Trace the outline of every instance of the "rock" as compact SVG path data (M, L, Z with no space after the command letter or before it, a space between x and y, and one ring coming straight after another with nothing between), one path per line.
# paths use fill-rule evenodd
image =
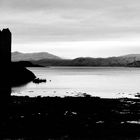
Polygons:
M33 80L33 83L39 84L40 83L45 83L46 81L46 79L42 79L36 78Z

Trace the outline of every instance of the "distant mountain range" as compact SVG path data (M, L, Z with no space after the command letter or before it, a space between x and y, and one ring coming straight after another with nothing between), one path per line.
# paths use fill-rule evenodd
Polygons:
M17 52L13 52L12 55L12 61L36 61L44 59L61 59L61 58L52 54L46 52L32 53L25 53Z
M140 60L140 54L127 54L129 55L124 55L119 57L128 58L135 58L136 60Z
M36 53L27 53L13 52L12 55L12 61L16 62L20 61L20 63L29 66L123 66L136 67L140 67L140 54L130 54L122 56L115 57L101 58L84 57L80 57L75 59L63 59L57 56L46 52Z

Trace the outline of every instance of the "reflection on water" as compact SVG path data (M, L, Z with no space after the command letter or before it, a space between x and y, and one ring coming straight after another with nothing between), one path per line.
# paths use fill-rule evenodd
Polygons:
M105 98L110 98L127 97L134 98L134 94L135 94L140 92L140 85L139 87L140 79L140 69L138 68L123 68L116 67L118 68L104 67L97 67L95 68L91 67L87 68L83 67L52 67L50 68L29 68L30 70L34 72L37 77L44 79L48 80L47 81L46 83L36 84L32 82L24 86L15 88L12 89L12 93L13 95L24 96L26 95L31 96L79 96L85 93L89 94L93 96L97 96Z

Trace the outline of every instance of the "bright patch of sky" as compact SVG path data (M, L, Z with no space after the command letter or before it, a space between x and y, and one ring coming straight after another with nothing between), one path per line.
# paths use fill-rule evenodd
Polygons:
M140 53L140 1L138 0L98 0L23 0L0 0L0 29L5 27L9 27L13 35L12 51L33 52L46 51L65 58L73 58L82 56L99 57L104 57L117 55L121 55L129 53Z

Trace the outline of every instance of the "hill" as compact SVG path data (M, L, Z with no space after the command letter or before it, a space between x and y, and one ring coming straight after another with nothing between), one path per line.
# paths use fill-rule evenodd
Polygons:
M61 58L57 56L46 52L32 53L25 53L17 52L13 52L12 55L12 61L37 61L43 59L52 59L56 60L57 59L61 59Z
M132 57L118 56L120 57L116 57L100 58L96 58L84 57L80 57L72 60L68 59L53 60L49 59L44 59L37 61L32 61L33 64L44 66L135 66L135 61L136 63L136 60L140 61L140 58L139 57L135 57L135 58L131 56ZM138 68L139 66L140 65L136 65Z
M130 63L127 65L130 67L140 67L140 61L136 61L132 63Z
M140 60L140 54L127 54L129 55L124 55L119 57L128 58L132 58L138 60Z
M22 61L26 61L26 60L30 61L33 65L38 66L36 65L43 66L133 66L131 67L135 66L139 67L138 62L137 63L136 65L135 62L138 61L140 61L140 54L131 54L127 55L115 57L101 58L84 57L80 57L75 59L62 59L56 56L55 58L59 58L58 59L54 59L54 56L53 58L45 58L44 56L42 60L42 57L38 58L39 59L34 59L34 57L32 57L32 59L27 58L21 59L21 56L20 59ZM16 60L19 60L18 56ZM26 57L26 55L23 56ZM13 59L13 56L12 57Z
M10 84L12 87L17 86L23 85L29 82L34 80L36 77L32 72L24 67L18 63L16 62L12 62L11 65L10 69L11 75L10 74L11 81L10 79Z

